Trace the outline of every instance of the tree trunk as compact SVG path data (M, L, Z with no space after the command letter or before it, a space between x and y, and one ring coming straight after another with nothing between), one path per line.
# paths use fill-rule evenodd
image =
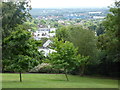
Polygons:
M64 70L67 81L69 81L67 74L67 70Z
M22 82L22 73L20 71L20 82Z
M84 74L85 66L82 66L81 69L80 76L84 76Z

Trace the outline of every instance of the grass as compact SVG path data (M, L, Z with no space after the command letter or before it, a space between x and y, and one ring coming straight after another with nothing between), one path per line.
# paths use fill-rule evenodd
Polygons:
M23 78L23 82L19 82L19 74L10 74L6 73L8 74L2 74L2 87L5 88L118 88L118 80L106 79L100 78L82 77L78 76L68 75L70 81L67 81L64 74L22 74Z

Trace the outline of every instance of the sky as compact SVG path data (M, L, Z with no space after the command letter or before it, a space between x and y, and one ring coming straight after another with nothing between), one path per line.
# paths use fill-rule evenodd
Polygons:
M115 0L31 0L31 4L32 8L87 8L92 7L90 8L99 7L97 8L107 7L111 5L111 3L112 5Z

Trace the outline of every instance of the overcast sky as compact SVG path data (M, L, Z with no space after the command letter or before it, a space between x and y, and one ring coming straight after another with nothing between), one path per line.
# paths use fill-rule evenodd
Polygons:
M31 0L32 9L33 8L72 8L87 7L100 7L98 8L102 7L106 7L111 5L111 3L112 5L115 0Z

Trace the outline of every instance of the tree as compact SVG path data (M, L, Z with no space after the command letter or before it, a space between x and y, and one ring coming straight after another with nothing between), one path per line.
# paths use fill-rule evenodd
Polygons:
M38 42L32 39L31 34L28 30L31 27L24 24L27 20L31 19L31 15L29 14L29 10L31 10L31 6L29 4L28 0L26 0L22 2L18 1L14 2L2 2L2 20L2 52L3 50L2 54L3 66L3 71L9 69L7 70L17 71L21 72L25 70L26 72L24 64L23 66L21 65L23 64L29 62L32 63L33 61L35 62L39 62L37 61L36 60L40 60L42 58L42 54L38 52L37 47L40 42ZM22 61L26 60L27 62L25 62L21 64L19 62L20 60ZM16 65L20 66L19 67L18 70L15 69ZM29 60L34 59L36 59L34 60L32 60L32 62ZM27 66L26 66L27 69L29 67ZM22 66L23 69L20 69ZM21 55L21 59L18 58L20 58ZM31 63L29 66L30 67ZM13 67L14 65L14 69Z
M73 70L71 69L75 69L73 68L77 65L78 59L77 50L72 43L71 43L67 41L66 40L65 44L63 40L58 41L58 40L56 37L53 43L54 47L56 51L57 52L52 52L54 53L50 54L49 59L50 57L50 61L49 61L53 66L54 67L58 69L63 69L65 73L65 75L67 79L67 82L69 80L67 74L67 72Z
M98 36L105 33L105 29L102 23L100 24L99 24L96 30L97 36Z
M29 10L31 10L31 8L28 1L26 0L23 2L18 1L14 2L2 2L2 7L1 5L2 13L2 18L1 16L2 22L2 58L3 62L7 62L5 61L9 58L7 57L11 57L11 53L9 53L9 49L6 48L10 48L8 47L10 46L5 44L5 39L9 37L11 34L12 33L18 30L16 27L19 25L23 25L24 23L25 22L31 18L31 15L29 14ZM25 27L23 28L27 30L30 28L24 25ZM4 71L4 67L8 65L3 64L3 69Z
M68 40L68 32L67 27L63 27L65 26L62 27L57 29L56 32L56 38L57 36L58 40L63 40L61 39L65 40Z
M3 42L4 42L4 46L6 47L5 50L6 51L8 52L4 52L3 57L3 65L4 69L13 71L18 72L20 73L20 81L22 81L21 73L23 72L26 71L30 71L28 70L32 68L41 62L39 61L42 60L43 56L43 54L42 53L38 51L38 47L41 43L40 41L36 41L31 37L31 33L27 31L26 30L21 24L20 26L19 26L15 28L17 31L11 33L11 35L9 37L5 38Z
M120 54L120 47L119 49L120 45L120 1L117 2L116 0L115 5L115 6L110 8L110 12L112 12L108 14L104 22L103 23L103 24L105 28L105 34L102 36L105 36L104 39L107 39L107 43L106 41L102 46L102 47L105 46L105 48L101 48L107 51L107 57L108 59L113 61L114 62L120 62L120 58L119 60ZM98 38L102 38L101 36Z
M90 29L88 30L92 30L95 31L97 27L96 25L91 25L87 27Z
M97 51L98 53L96 44L97 38L95 37L95 33L93 31L82 28L84 27L78 26L69 26L67 27L63 27L57 30L56 34L56 38L57 36L59 40L63 39L65 41L69 41L74 44L74 46L78 48L78 53L82 56L89 57L89 58L86 63L93 64L99 63L100 62L96 59L97 53ZM85 68L84 66L84 72L83 69L81 71L83 72L80 72L84 74Z
M28 27L31 32L36 32L34 31L38 30L38 24L35 24L33 19L30 23L30 21L25 22L24 25L28 26Z
M31 10L31 6L27 3L30 3L26 0L23 2L18 1L14 2L2 2L2 26L3 30L2 33L2 37L3 39L9 35L10 35L10 34L13 30L13 28L17 26L19 24L20 25L27 21L27 20L31 18L31 15L29 14L29 10Z
M111 9L109 11L112 13L109 13L103 22L103 26L105 29L105 33L100 35L98 38L97 47L98 45L98 47L101 51L102 52L104 53L104 57L101 59L102 65L104 68L103 72L104 70L106 74L113 77L114 76L118 76L119 74L119 70L118 70L120 59L119 60L120 54L120 47L119 49L120 45L120 1L116 1L114 6L109 8Z

